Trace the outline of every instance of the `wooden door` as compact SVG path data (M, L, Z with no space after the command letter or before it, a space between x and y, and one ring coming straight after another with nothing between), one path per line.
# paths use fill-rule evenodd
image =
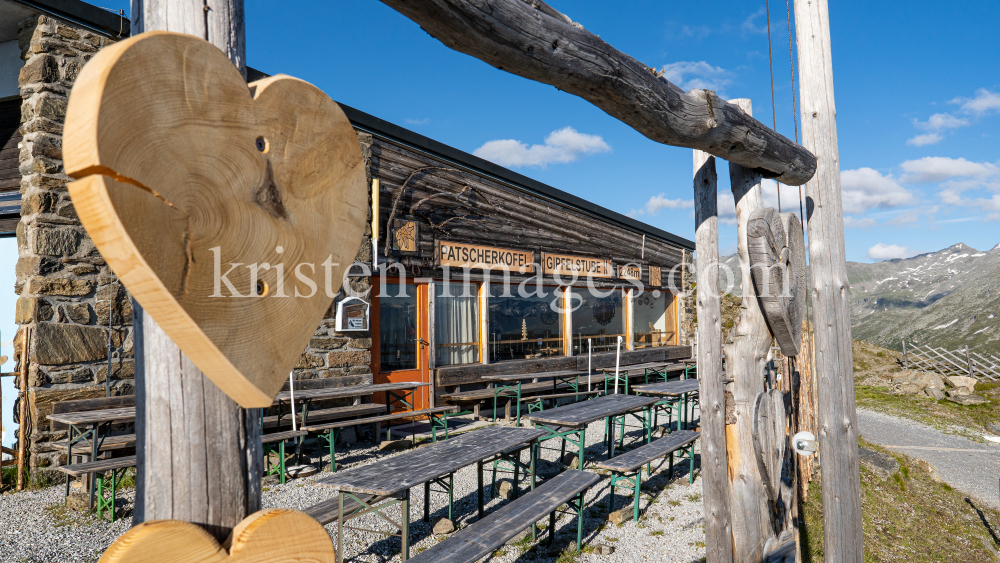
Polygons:
M371 367L375 383L406 382L430 382L429 365L429 325L428 318L429 304L428 284L409 281L402 283L396 278L387 278L385 295L380 295L381 289L374 277L371 320L373 341ZM423 387L416 390L413 395L415 410L430 408L430 387ZM382 398L377 395L372 399L383 403L389 398L383 394ZM396 409L408 409L405 405L395 402Z

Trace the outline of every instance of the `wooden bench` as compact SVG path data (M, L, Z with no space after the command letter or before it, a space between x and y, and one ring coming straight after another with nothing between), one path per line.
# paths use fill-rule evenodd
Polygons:
M377 430L383 422L404 419L414 419L427 416L431 423L432 437L433 442L437 442L437 431L439 427L443 428L446 440L448 436L447 415L458 411L457 407L449 406L413 411L406 411L373 417L340 421L327 424L311 425L301 430L313 433L317 433L319 438L327 442L329 448L331 473L336 471L335 447L338 429L361 424L375 424ZM391 429L387 429L387 439L391 439ZM376 440L381 432L376 430ZM320 457L319 463L320 467L322 460Z
M584 400L601 395L604 392L597 390L592 391L585 391L561 393L534 395L527 398L522 398L522 402L527 404L529 413L543 411L545 407L545 400L555 400L567 398L576 398Z
M72 477L77 477L92 474L96 476L96 507L90 507L96 511L99 518L104 510L108 510L112 523L115 518L115 507L117 486L126 468L136 467L136 456L121 457L62 466L57 469ZM104 493L110 489L110 498L105 498Z
M134 448L136 441L136 436L133 434L121 435L109 436L105 438L99 443L98 448L99 452L113 451ZM69 447L68 439L51 443L53 447L60 451L68 451ZM75 453L74 456L86 454Z
M339 420L365 416L373 414L384 413L387 407L383 404L371 403L365 403L339 407L335 407L310 411L308 417L310 424L317 422L335 420ZM291 426L291 418L287 417L282 417L279 425L279 415L263 416L263 427L265 430L272 429L278 429Z
M262 435L262 446L264 451L265 467L265 475L279 474L280 483L284 484L286 481L286 463L287 459L285 451L285 445L287 441L305 436L309 433L304 430L289 431L267 434ZM271 461L271 454L276 454L278 458L278 463L274 465Z
M479 560L487 556L528 527L532 526L534 536L534 524L549 514L548 540L550 544L555 535L555 516L560 506L566 503L577 516L577 551L582 550L583 515L584 499L587 489L599 481L601 477L592 473L574 470L567 470L528 493L497 510L488 516L460 530L446 540L439 543L409 559L410 563L463 563Z
M633 520L638 521L642 466L646 466L647 475L651 474L650 464L654 460L669 456L670 460L669 476L673 478L673 462L675 453L689 460L689 482L693 483L694 463L694 443L700 436L699 432L687 430L679 430L625 453L596 464L597 468L612 471L609 498L609 514L614 510L615 487L629 488L633 490Z
M339 508L339 495L335 497L310 506L302 510L302 511L315 519L321 524L325 526L338 520ZM363 505L352 497L356 497L366 503L375 503L376 501L373 495L358 494L344 499L344 510L345 514L353 513Z

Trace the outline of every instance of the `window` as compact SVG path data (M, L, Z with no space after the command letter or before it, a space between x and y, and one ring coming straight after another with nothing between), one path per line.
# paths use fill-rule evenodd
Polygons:
M634 325L634 345L635 349L650 347L656 347L673 344L675 333L673 295L669 292L663 292L656 298L652 292L646 291L634 296L632 301Z
M435 284L434 318L435 356L437 366L474 363L479 362L479 316L478 287L474 284L439 282Z
M612 290L600 290L601 295L595 295L587 288L574 288L572 295L572 306L577 308L572 311L573 350L575 355L588 354L588 340L591 340L592 352L606 352L617 350L617 336L625 336L626 321L624 311L625 291L619 288ZM626 349L623 341L622 350Z
M544 288L545 296L535 295L520 297L517 287L508 286L506 296L503 284L490 284L489 310L490 332L488 343L490 362L517 359L551 357L564 355L561 315L552 305L553 300L561 299L561 295L556 293L554 288Z
M417 288L411 285L387 283L385 295L379 297L379 332L380 372L413 369L417 368L417 306Z

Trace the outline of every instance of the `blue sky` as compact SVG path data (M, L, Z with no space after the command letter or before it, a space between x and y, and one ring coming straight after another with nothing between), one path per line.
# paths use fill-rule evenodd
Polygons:
M285 73L314 83L334 99L466 151L480 153L535 179L691 239L691 150L656 144L584 101L550 87L519 78L447 48L411 22L376 0L328 1L246 0L248 64L270 74ZM841 0L831 3L831 24L840 152L846 216L846 243L848 260L867 261L937 250L961 241L983 251L1000 243L1000 121L1000 46L994 29L1000 18L1000 2L884 2ZM618 48L653 68L665 67L681 88L709 87L730 98L751 97L757 119L770 124L772 112L764 2L691 3L648 1L549 0L550 4ZM777 130L793 138L792 100L784 3L774 1L771 14ZM732 221L726 166L720 164L721 219ZM725 223L719 234L723 254L734 251L735 227ZM782 189L783 208L798 208L797 189ZM10 381L3 379L4 417L10 410ZM128 1L104 0L101 6L129 11ZM0 326L6 355L13 326ZM9 311L0 310L0 318L13 319L13 299ZM11 250L0 248L6 263L12 264ZM776 205L773 186L766 186L771 204ZM11 288L13 271L0 285Z

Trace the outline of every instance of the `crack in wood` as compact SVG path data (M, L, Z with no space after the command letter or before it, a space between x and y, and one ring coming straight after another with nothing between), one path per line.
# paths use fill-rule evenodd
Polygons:
M269 159L266 166L266 174L264 182L257 189L255 193L255 202L262 208L275 218L288 219L287 211L282 201L281 194L274 181L273 168Z

